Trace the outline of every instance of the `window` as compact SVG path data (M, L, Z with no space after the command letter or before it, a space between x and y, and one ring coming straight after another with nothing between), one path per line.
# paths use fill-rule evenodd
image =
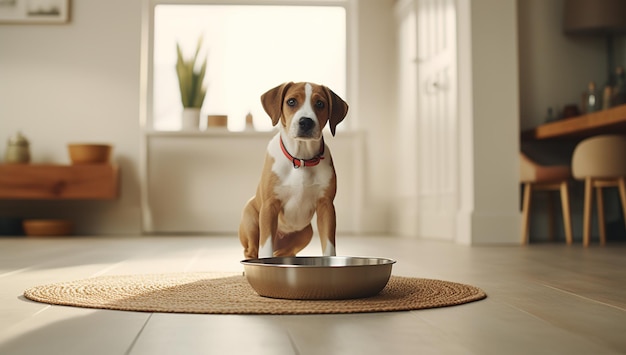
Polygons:
M326 85L342 97L346 98L346 9L339 6L268 6L230 5L188 5L158 4L154 9L152 85L151 124L154 130L179 130L182 107L175 68L176 58L176 42L180 43L184 55L192 56L199 37L203 37L201 56L206 56L208 62L205 82L208 91L201 110L204 125L208 114L228 115L228 129L232 131L244 130L246 115L251 112L256 130L270 130L272 126L260 103L260 95L269 89L287 81L310 81Z

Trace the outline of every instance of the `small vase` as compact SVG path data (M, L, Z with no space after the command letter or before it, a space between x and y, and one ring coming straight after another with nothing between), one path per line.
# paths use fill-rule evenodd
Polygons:
M29 143L27 139L20 133L22 132L17 132L16 134L9 138L7 148L5 154L5 163L19 164L30 163L30 154Z
M200 108L184 108L182 114L182 130L198 130L200 127Z

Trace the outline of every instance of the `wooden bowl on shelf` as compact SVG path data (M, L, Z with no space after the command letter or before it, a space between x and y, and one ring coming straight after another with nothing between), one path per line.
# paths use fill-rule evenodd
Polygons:
M27 236L68 236L72 234L73 228L73 224L71 221L62 219L31 219L23 221L23 227L24 231Z
M105 164L109 162L112 150L112 146L108 144L95 144L73 143L69 143L68 148L69 154L72 164Z

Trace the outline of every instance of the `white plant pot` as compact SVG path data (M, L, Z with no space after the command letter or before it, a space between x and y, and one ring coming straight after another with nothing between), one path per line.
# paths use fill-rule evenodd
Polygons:
M198 130L200 127L200 108L184 108L182 114L182 130Z

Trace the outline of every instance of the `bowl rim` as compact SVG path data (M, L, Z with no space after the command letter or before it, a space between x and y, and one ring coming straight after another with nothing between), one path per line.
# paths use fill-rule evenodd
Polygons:
M246 266L255 266L281 268L338 268L361 267L370 267L388 265L394 265L397 261L393 259L380 257L356 256L294 256L292 257L278 257L260 258L246 259L239 262ZM270 263L265 262L274 259L294 259L336 259L340 260L359 259L375 259L383 262L367 264L341 265L325 265L303 264Z
M67 144L68 147L73 148L82 148L86 147L101 148L112 148L113 145L109 143L86 143L76 142L72 142Z

